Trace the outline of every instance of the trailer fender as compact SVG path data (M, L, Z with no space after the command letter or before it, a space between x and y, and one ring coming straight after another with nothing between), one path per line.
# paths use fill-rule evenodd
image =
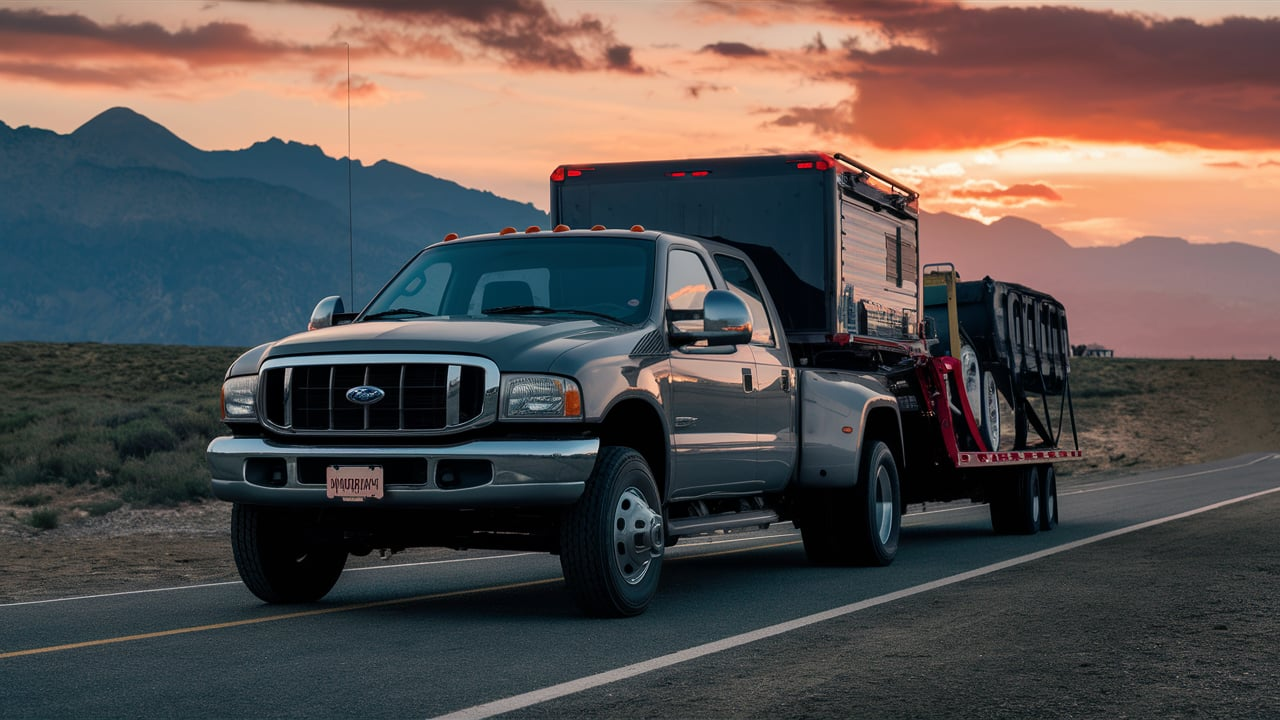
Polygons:
M874 429L894 449L900 466L902 462L900 450L903 446L897 401L881 379L873 375L839 370L801 369L799 373L801 405L800 418L801 447L796 482L799 488L831 488L852 486L857 481L861 452L868 428Z

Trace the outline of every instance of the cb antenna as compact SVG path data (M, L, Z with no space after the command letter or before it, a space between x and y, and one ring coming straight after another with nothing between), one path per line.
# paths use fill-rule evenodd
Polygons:
M350 68L350 43L346 43L347 60L347 168L349 231L349 259L350 295L352 312L357 309L354 291L353 211L352 192L352 168L351 133L351 91Z

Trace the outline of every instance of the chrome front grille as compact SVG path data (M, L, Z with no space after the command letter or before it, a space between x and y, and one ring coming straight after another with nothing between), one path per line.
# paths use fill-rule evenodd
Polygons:
M360 355L276 359L265 362L260 374L259 405L263 423L276 432L299 434L446 434L490 423L496 417L499 374L496 365L481 358L462 356L404 356ZM347 398L348 390L367 385L383 392L382 398L370 404L359 404Z

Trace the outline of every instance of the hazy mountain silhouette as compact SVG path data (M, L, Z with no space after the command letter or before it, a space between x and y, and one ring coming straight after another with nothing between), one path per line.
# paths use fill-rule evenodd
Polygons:
M201 151L145 117L125 108L112 108L67 135L26 127L14 129L0 121L0 233L6 253L0 268L0 339L250 345L301 329L314 303L324 295L341 294L350 301L348 227L353 226L356 298L362 304L414 252L450 232L469 233L547 223L547 216L532 206L471 189L386 161L351 165L353 214L348 216L348 161L325 156L320 148L272 139L238 151Z
M1028 285L1051 294L1066 305L1073 344L1100 343L1122 355L1152 357L1220 357L1263 358L1280 355L1280 326L1275 318L1280 304L1280 253L1241 243L1193 244L1179 238L1143 237L1117 247L1074 248L1042 227L1019 218L1006 218L989 225L947 214L926 214L921 221L922 262L953 262L965 281L989 276Z
M356 299L362 303L415 251L451 232L470 233L548 223L538 209L387 162L351 164L353 216L348 218L347 160L325 156L319 148L273 138L236 151L202 151L132 110L113 107L68 135L0 123L0 234L5 252L0 267L0 339L250 345L301 329L314 303L325 294L349 295L348 224L354 225ZM1275 317L1280 300L1280 254L1239 243L1199 245L1176 238L1143 237L1116 248L1074 248L1038 224L1012 217L988 225L951 215L925 213L920 223L923 262L953 261L964 279L994 278L1028 285L1053 294L1067 306L1073 343L1102 343L1122 355L1164 357L1266 357L1280 354Z

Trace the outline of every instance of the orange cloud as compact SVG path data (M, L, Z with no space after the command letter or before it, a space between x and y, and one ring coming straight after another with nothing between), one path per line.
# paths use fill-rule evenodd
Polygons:
M890 149L963 149L1041 137L1110 142L1182 143L1211 148L1248 149L1280 147L1280 63L1275 62L1275 46L1280 34L1280 18L1229 18L1213 24L1063 6L1025 7L966 6L948 2L810 0L785 3L751 3L748 13L720 0L703 0L707 17L733 16L755 22L835 22L853 32L810 74L821 79L846 78L853 87L851 115L838 121L843 131ZM832 130L830 108L793 108L779 119L780 124L810 124L822 131Z
M968 201L1006 206L1025 206L1029 204L1043 204L1062 201L1062 197L1051 187L1042 183L1027 184L1023 183L1006 186L990 181L971 181L963 185L950 190L949 195L953 200Z

